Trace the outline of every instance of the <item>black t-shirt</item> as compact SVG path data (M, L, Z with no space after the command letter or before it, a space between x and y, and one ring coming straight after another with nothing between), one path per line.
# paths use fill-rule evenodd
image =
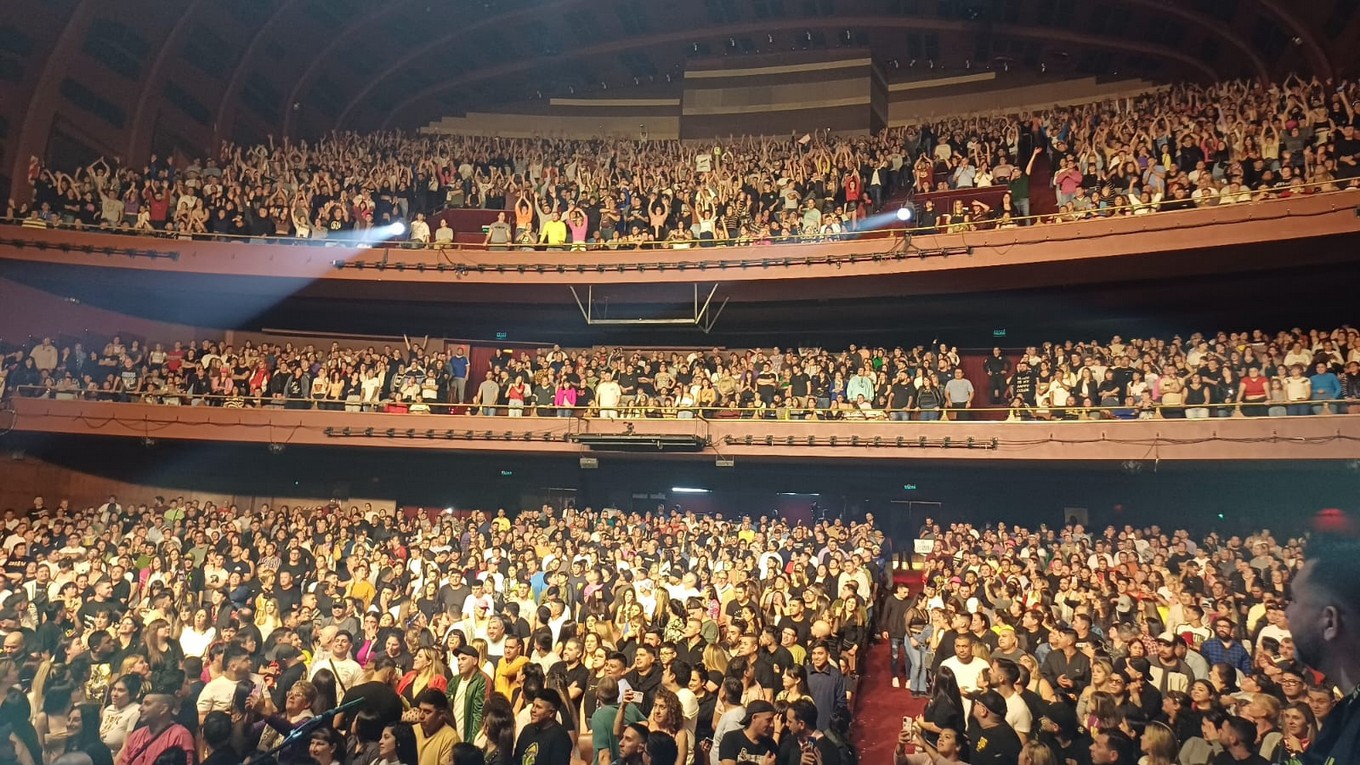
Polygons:
M759 649L756 654L756 679L760 687L771 690L777 690L781 688L783 673L788 667L794 663L791 653L782 646L777 646L773 652L763 648Z
M796 736L786 735L779 743L776 758L776 765L800 765L802 756L802 747ZM809 742L812 746L821 756L821 765L849 765L842 762L839 749L826 736L818 736Z
M760 763L766 755L776 752L776 746L772 738L763 737L753 742L748 738L744 729L736 729L728 732L723 738L719 745L719 762L733 760L740 765L746 765L750 763Z
M565 679L565 685L568 689L574 682L582 692L582 696L570 701L579 714L581 701L587 691L590 680L590 670L580 663L573 669L569 668L565 661L559 661L550 668L550 673L560 673Z
M523 765L569 765L571 761L572 742L564 727L560 723L553 722L544 727L532 724L525 727L518 737L515 748L515 760Z
M1252 753L1244 759L1239 760L1234 758L1230 753L1224 751L1217 754L1211 761L1211 765L1269 765L1269 761L1262 757L1256 753Z
M1003 723L990 729L979 729L973 741L973 756L970 761L974 765L1013 765L1017 763L1023 745L1013 728L1007 724Z
M11 577L20 580L24 579L27 565L29 561L29 556L12 555L6 562L4 566L4 576Z

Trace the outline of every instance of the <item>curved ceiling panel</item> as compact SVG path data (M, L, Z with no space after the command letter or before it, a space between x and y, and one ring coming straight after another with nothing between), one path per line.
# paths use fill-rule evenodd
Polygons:
M62 103L56 86L69 80L127 112L117 129L88 128L98 144L144 154L168 98L200 125L187 133L196 141L268 134L311 135L337 128L415 127L450 113L511 107L531 99L595 92L651 97L679 95L679 75L692 60L843 48L869 52L884 64L918 59L955 71L1002 62L1068 75L1140 78L1156 81L1226 77L1278 78L1287 73L1354 76L1360 68L1360 4L1352 0L1318 0L1289 4L1282 0L1120 0L1092 3L1075 0L712 0L665 4L647 0L284 0L188 0L169 13L144 0L131 0L120 19L147 19L131 26L149 46L139 56L130 95L104 85L129 76L119 53L100 59L86 51L96 4L77 0L14 0L16 13L0 24L0 118L7 127L6 167L19 168L18 157L46 144L45 129ZM884 66L890 80L899 76L895 68Z

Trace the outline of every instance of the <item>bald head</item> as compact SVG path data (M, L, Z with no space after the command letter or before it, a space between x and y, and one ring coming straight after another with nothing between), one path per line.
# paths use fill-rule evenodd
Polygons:
M814 640L819 639L827 639L832 633L832 629L830 624L824 620L818 619L813 622L811 626L811 635Z

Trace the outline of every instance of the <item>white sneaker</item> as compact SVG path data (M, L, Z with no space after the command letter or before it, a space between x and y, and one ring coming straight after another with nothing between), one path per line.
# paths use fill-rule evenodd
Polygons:
M901 688L900 678L894 676L892 679L892 686L895 688Z

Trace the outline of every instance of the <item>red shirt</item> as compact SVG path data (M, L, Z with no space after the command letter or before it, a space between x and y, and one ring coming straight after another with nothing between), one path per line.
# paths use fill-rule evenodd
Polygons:
M146 727L136 729L128 737L121 752L121 765L152 765L160 754L172 748L184 749L187 764L192 765L197 761L194 737L181 725L173 723L159 735L153 733Z
M1240 378L1243 392L1243 399L1257 399L1266 397L1268 388L1268 378L1261 376L1254 377L1247 376Z

